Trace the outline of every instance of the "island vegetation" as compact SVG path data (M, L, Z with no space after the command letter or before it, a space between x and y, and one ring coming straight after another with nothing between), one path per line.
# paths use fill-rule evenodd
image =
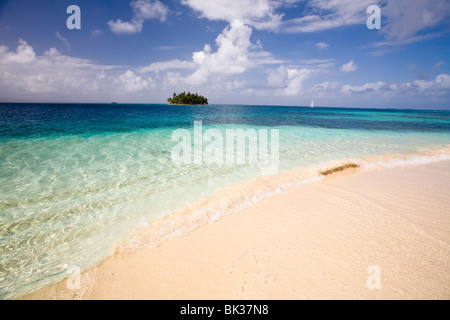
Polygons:
M172 98L168 98L167 102L171 105L208 105L208 99L202 96L197 94L197 93L193 94L189 92L188 93L184 92L183 92L179 94L174 93Z

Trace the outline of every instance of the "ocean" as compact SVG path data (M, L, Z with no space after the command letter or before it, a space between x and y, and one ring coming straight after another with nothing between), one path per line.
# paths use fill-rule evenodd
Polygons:
M154 247L170 238L188 233L200 225L213 222L225 215L239 211L271 195L283 192L292 187L322 180L319 170L352 161L363 167L379 168L417 164L450 159L450 111L387 110L266 106L227 106L221 105L197 106L94 104L4 104L0 105L0 299L11 299L64 279L73 266L86 271L117 250L136 250ZM277 129L278 141L269 135L267 143L268 154L272 150L271 146L278 142L276 175L261 175L261 163L244 162L202 163L174 163L173 153L179 141L174 141L173 134L178 130L191 133L194 144L196 123L201 122L203 131L212 130L217 134L239 129L267 133ZM203 142L202 148L207 148L211 139ZM223 145L224 157L230 145Z

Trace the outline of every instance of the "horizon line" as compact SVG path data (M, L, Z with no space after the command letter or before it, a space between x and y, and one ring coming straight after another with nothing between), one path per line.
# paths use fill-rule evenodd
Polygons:
M158 103L154 102L150 103L141 103L135 102L131 103L127 102L121 103L123 102L4 102L0 101L0 104L52 104L81 105L95 104L100 105L158 105L173 106L167 103ZM405 111L409 110L426 111L450 111L450 107L439 109L424 109L421 107L400 108L390 107L355 107L333 106L315 106L314 109L348 109L371 110L401 110ZM310 106L292 105L275 105L253 104L227 104L215 103L213 104L203 105L203 107L214 106L242 106L265 107L279 107L300 108L304 108L311 109ZM198 105L178 105L181 106L200 106Z

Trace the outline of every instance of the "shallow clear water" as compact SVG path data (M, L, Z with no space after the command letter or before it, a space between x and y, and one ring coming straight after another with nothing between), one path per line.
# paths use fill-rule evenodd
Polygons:
M202 106L130 105L0 104L0 298L12 298L66 277L67 266L77 265L85 270L110 253L112 248L138 226L158 221L190 204L206 200L226 187L259 178L261 171L259 165L175 165L171 159L171 153L177 143L170 140L175 129L186 129L194 135L194 121L203 121L203 131L213 128L225 134L227 129L278 129L280 136L280 174L296 169L313 167L335 160L352 158L357 159L380 155L421 153L425 150L440 150L450 145L450 111L411 111L240 106Z

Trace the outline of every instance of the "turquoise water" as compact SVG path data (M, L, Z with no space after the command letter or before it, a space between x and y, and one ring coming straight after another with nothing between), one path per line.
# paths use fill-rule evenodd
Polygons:
M0 299L10 299L67 277L67 266L79 266L83 271L103 259L136 228L145 225L151 225L191 204L207 200L225 188L261 177L260 166L247 164L212 165L175 165L171 158L172 149L178 144L170 139L176 129L185 129L194 134L194 121L203 121L203 130L216 129L225 134L227 129L279 129L279 173L287 175L293 170L305 169L347 159L366 161L372 157L392 160L393 155L410 155L410 160L431 161L447 157L450 144L450 111L413 111L241 106L201 106L131 105L0 104ZM225 203L224 208L236 208Z

